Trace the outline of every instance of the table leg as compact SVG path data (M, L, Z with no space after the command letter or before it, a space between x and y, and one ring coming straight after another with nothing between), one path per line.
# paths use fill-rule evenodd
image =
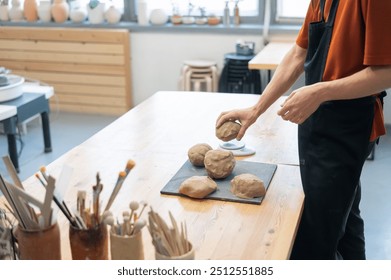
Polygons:
M17 147L15 134L7 134L8 148L10 158L15 168L15 169L19 174L20 169L19 168L18 156L17 151Z
M49 121L48 112L43 112L44 113L41 113L42 126L43 132L44 142L45 150L44 148L45 153L52 152L51 140L50 129Z

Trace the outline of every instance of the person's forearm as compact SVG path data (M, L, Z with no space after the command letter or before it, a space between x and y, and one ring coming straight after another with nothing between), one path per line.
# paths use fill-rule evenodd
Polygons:
M273 103L289 89L304 71L304 63L306 55L306 49L304 49L295 44L291 49L285 56L277 68L270 82L265 89L260 97L259 101L257 103L254 107L258 116L265 112Z
M370 66L350 76L332 81L323 82L319 84L320 88L318 92L322 102L332 100L354 99L369 96L380 92L391 87L391 66Z

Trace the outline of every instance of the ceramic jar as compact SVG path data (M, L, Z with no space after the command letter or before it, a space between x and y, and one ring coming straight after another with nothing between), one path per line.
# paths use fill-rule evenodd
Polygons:
M9 6L7 5L0 5L0 21L9 21Z
M148 25L149 21L148 13L148 9L147 2L144 0L140 0L138 1L137 2L137 14L138 12L137 18L138 24L143 26Z
M60 23L67 21L69 16L69 6L66 0L54 0L54 1L51 8L51 14L55 22Z
M163 9L155 9L151 11L150 18L150 22L155 25L162 25L166 23L167 23L168 19L168 15L166 13Z
M115 24L119 22L121 18L122 14L120 10L118 9L113 5L111 5L107 11L105 13L105 19L108 23L113 24Z
M87 10L84 5L80 5L82 4L78 1L74 1L70 2L70 20L75 23L79 23L85 21L87 18Z
M20 0L12 0L12 6L10 10L9 11L9 17L11 21L19 21L24 19L23 10L21 7L21 5Z
M38 8L38 17L40 21L45 22L50 22L51 20L51 1L48 0L46 1L41 0L39 5Z
M105 16L105 3L97 3L99 4L95 7L90 7L90 5L87 5L88 19L91 24L96 24L103 23L105 19L104 14Z
M25 19L30 22L33 22L38 20L38 4L36 0L26 0L24 1L23 10Z

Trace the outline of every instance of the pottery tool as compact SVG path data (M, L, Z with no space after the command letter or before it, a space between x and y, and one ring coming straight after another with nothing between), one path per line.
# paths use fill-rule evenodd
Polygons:
M93 206L94 224L96 225L100 223L100 204L99 206L100 197L101 191L102 193L103 185L99 182L101 182L99 173L97 173L96 178L96 185L93 186Z
M146 225L146 221L142 219L138 220L134 223L131 233L130 231L130 236L135 235L140 232L142 228Z
M23 189L23 186L21 182L19 176L18 178L17 172L11 160L8 155L7 156L3 156L3 158L2 158L8 172L12 180L15 185L15 186L19 187Z
M131 210L130 216L132 219L134 212L135 211L139 208L139 203L136 201L131 201L129 205L129 207Z
M54 186L55 181L53 177L49 177L49 181L46 190L44 201L42 202L30 195L22 189L17 187L10 183L6 183L7 187L14 195L14 201L20 203L15 203L21 205L26 202L30 203L36 206L40 209L44 227L48 227L50 225L51 221L52 212L51 208L51 204L53 196ZM36 229L37 225L30 219L29 222L28 229Z
M9 156L7 155L2 157L3 161L10 176L15 186L20 187L18 188L24 189L22 183L12 162ZM35 217L34 213L35 215L34 209L33 209L26 203L25 205L21 206L19 207L21 207L20 211L31 213L29 214L34 216L32 216L33 218Z
M154 212L151 207L148 219L149 223L148 228L153 241L152 242L156 249L158 253L168 256L179 256L184 254L189 251L189 242L187 238L187 234L184 230L185 226L181 226L181 232L179 229L177 223L174 218L170 211L169 214L172 226L172 228L169 228L165 221L160 217L158 213Z
M19 222L19 224L22 228L27 229L28 227L27 223L28 223L29 218L30 218L22 207L15 198L13 194L8 187L7 183L6 182L0 174L0 189L1 191L4 195L10 206L11 207L16 218Z
M146 203L148 202L142 201L139 203L142 204L142 207L140 212L138 216L141 217L141 216L143 213L143 212L148 204Z
M122 230L121 228L122 235L130 235L131 227L131 217L128 211L123 211L123 217Z
M59 200L56 196L56 195L53 194L53 199L55 203L64 215L73 226L76 226L76 224L75 220L69 210L66 206L64 202L62 204ZM44 179L43 180L37 172L34 176L38 179L45 189L47 188L47 180L49 180L46 174L44 176L42 173L42 175ZM53 216L56 217L56 216L53 212Z

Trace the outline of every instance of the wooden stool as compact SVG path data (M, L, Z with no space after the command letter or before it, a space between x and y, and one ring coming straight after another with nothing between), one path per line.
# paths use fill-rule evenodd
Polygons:
M185 61L183 66L181 72L179 83L179 90L186 91L200 91L217 92L218 88L218 80L217 63L210 61Z

